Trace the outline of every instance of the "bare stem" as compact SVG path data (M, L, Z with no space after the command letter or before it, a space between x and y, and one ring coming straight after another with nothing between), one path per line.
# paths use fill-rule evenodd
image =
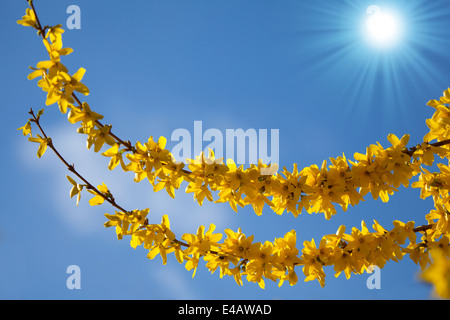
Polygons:
M435 224L430 224L428 225L424 225L414 228L413 231L417 233L418 232L426 231L427 230L431 229L434 225Z
M446 139L441 141L429 144L430 146L439 147L450 144L450 139ZM416 146L412 147L408 150L404 152L410 156L412 156L418 149L418 147Z
M124 213L130 213L131 211L125 209L116 202L112 195L107 195L101 192L75 169L74 165L69 164L59 152L54 145L51 139L49 139L47 135L43 129L40 123L40 119L35 116L34 111L30 108L29 114L34 118L29 120L33 121L37 125L44 138L48 141L47 145L57 156L64 164L68 169L71 172L77 176L81 180L86 184L88 189L92 190L103 198L114 207ZM186 243L176 239L172 240L178 244L185 247L189 247L190 246Z
M94 192L102 197L113 206L121 211L125 213L129 212L116 203L113 197L107 195L101 192L93 185L78 172L75 168L73 164L72 165L68 163L55 147L51 139L49 139L45 132L40 124L40 120L35 115L32 109L30 108L29 114L33 117L32 121L37 125L40 131L43 135L48 141L47 144L68 169L70 171L74 174L86 184L88 189L93 190Z

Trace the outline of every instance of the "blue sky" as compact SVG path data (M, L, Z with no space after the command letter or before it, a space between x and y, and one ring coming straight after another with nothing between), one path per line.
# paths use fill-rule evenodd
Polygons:
M63 61L73 74L80 66L88 70L83 80L92 93L85 99L120 136L133 141L145 141L149 136L169 138L168 149L177 143L170 141L171 132L181 127L193 131L194 121L201 120L204 129L280 129L279 149L280 165L291 169L294 162L301 168L344 154L349 158L377 140L386 147L388 133L411 135L411 144L421 141L427 130L425 121L434 112L425 102L438 97L449 85L449 40L445 33L450 27L450 2L445 0L338 1L334 0L300 1L233 0L163 1L65 1L36 0L35 5L43 25L66 24L68 5L77 4L81 10L81 30L67 30L63 37L64 45L76 50ZM91 207L86 203L90 196L84 193L79 207L69 196L70 185L65 176L68 172L49 149L42 159L36 159L36 145L28 142L16 129L26 122L29 108L42 109L46 96L33 81L27 81L28 67L47 58L42 43L33 31L15 24L25 11L26 1L2 1L0 13L0 26L3 42L1 53L4 75L1 80L4 122L0 129L3 137L2 178L2 210L0 217L0 299L430 299L430 287L417 280L418 268L407 256L400 263L390 262L381 271L381 290L369 290L366 286L367 275L334 278L333 269L327 269L326 285L322 289L317 281L305 283L300 268L298 285L290 287L267 282L265 291L247 281L239 288L231 277L222 279L200 267L195 278L172 258L165 267L159 258L148 261L145 250L131 249L128 240L117 241L114 230L104 228L104 213L114 211L107 205ZM424 216L433 206L431 200L420 200L419 190L402 188L387 204L368 199L358 206L339 213L327 222L323 216L304 213L296 218L287 213L277 217L268 207L258 218L249 207L235 212L226 204L205 204L201 208L181 187L174 200L164 193L153 193L149 182L133 183L133 176L119 170L107 171L107 159L85 148L85 140L55 107L46 107L42 123L64 157L95 184L105 182L121 204L128 208L150 208L150 221L159 222L162 214L168 214L175 234L194 233L200 224L216 223L218 231L241 228L247 234L254 234L256 241L272 240L295 228L298 243L335 232L340 224L359 227L362 219L370 226L374 218L388 229L394 220L425 222ZM405 23L403 37L394 48L381 50L368 44L363 34L367 8L374 4L397 13ZM66 286L68 265L78 265L81 270L81 290L69 290Z

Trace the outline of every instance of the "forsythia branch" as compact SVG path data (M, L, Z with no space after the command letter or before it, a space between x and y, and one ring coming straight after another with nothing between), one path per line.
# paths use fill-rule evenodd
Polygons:
M313 241L303 241L303 248L297 248L296 231L292 230L274 241L253 242L253 236L247 236L241 231L225 230L225 239L223 234L214 232L214 224L199 227L196 234L183 234L178 240L171 230L168 216L163 216L160 224L150 224L147 217L149 209L128 211L119 205L105 184L95 187L61 156L40 125L41 109L36 115L30 110L31 119L20 129L33 142L39 143L38 157L42 157L48 146L72 173L85 184L79 184L71 177L67 177L72 186L70 197L77 195L77 205L84 187L95 196L88 202L92 205L101 205L106 201L118 210L114 215L106 214L106 227L115 227L118 240L126 235L131 237L130 245L134 248L141 245L150 251L147 256L150 260L159 255L166 264L168 254L173 252L178 262L185 263L185 269L196 271L201 257L206 263L206 267L213 273L219 268L221 278L225 275L233 276L236 282L242 286L242 276L264 288L264 279L276 281L281 285L287 280L293 286L298 279L295 269L301 267L307 281L317 279L322 287L325 283L324 267L333 267L337 277L343 272L348 279L352 273L361 274L372 265L383 267L388 260L398 261L407 255L424 270L423 279L435 284L435 290L441 297L450 297L450 266L449 259L450 167L438 163L439 173L431 173L423 166L432 166L436 155L443 159L450 159L450 89L438 100L430 100L428 105L436 109L435 115L426 121L430 131L418 145L407 149L408 135L399 138L392 134L387 137L392 146L385 148L378 143L367 147L365 154L355 153L353 161L344 157L330 158L331 166L325 160L321 166L315 165L298 170L296 163L291 173L285 167L281 173L262 174L262 169L268 169L267 165L260 162L246 169L229 160L225 164L222 159L216 159L213 152L188 161L188 171L183 163L177 163L171 153L165 148L166 140L163 136L155 142L151 136L146 143L125 141L111 131L112 126L100 123L103 116L91 110L88 104L80 100L74 91L88 96L89 90L81 81L86 70L82 67L72 76L61 62L61 57L72 53L72 48L63 48L61 25L42 27L32 0L28 0L30 7L18 23L36 29L48 52L50 60L40 61L29 75L28 79L41 78L37 83L47 94L46 105L57 103L61 112L67 114L70 123L82 122L78 132L87 135L87 148L99 152L105 143L111 147L101 154L112 159L107 167L112 171L119 163L123 170L134 172L136 183L147 178L155 191L164 189L173 197L183 181L188 183L186 193L193 193L200 206L205 199L216 202L228 202L235 212L239 206L251 205L259 216L267 204L277 215L287 211L297 216L304 208L308 213L323 212L328 220L336 213L335 204L344 210L363 201L366 194L371 193L372 197L387 202L389 198L401 185L408 187L412 177L419 175L419 179L411 187L421 188L421 198L433 197L435 209L425 216L429 224L416 227L414 220L406 223L397 220L393 222L394 228L386 230L375 219L371 233L363 220L360 229L354 227L349 234L345 234L345 226L341 226L335 234L325 235L317 244ZM42 135L32 136L30 123L35 123ZM218 191L219 200L213 200L212 191ZM417 241L418 232L422 241Z
M119 210L125 212L129 212L124 209L116 203L114 199L111 195L106 192L102 192L98 190L95 186L90 183L79 173L78 173L73 164L69 164L62 156L55 147L51 139L47 137L47 136L40 124L40 117L35 116L34 111L30 108L29 114L33 117L30 120L36 124L42 134L48 142L47 145L64 164L70 172L74 174L81 180L86 184L88 190L92 190L96 194L108 202L113 206Z
M108 202L119 211L114 215L105 214L109 221L105 223L106 227L115 226L118 238L122 239L124 235L130 235L132 239L130 245L135 248L143 244L149 251L148 257L152 259L158 254L162 255L163 263L167 263L167 254L174 251L180 264L186 261L187 270L194 269L194 274L201 256L207 263L207 267L213 272L219 267L222 275L232 275L238 284L242 286L242 276L246 275L248 281L257 282L263 289L265 285L264 279L278 281L281 286L286 279L292 285L296 284L298 278L293 268L302 266L307 281L317 279L323 287L325 280L324 266L334 266L337 276L343 271L348 279L351 273L363 273L373 263L383 267L387 260L397 261L409 250L414 254L416 249L430 245L425 243L415 244L415 233L433 229L433 224L413 228L414 222L403 223L399 221L394 221L394 229L387 231L375 221L374 228L376 233L370 233L363 221L361 231L354 227L351 234L344 234L345 227L341 226L336 234L324 236L317 248L314 240L305 242L301 251L296 248L296 238L295 231L290 231L282 238L275 239L273 242L253 243L253 236L247 237L240 230L236 233L231 230L225 230L227 237L223 243L218 242L224 235L212 233L216 227L212 224L205 234L205 226L200 226L196 234L186 234L181 237L187 242L179 241L170 229L168 217L164 216L161 225L149 224L147 216L149 209L129 211L124 209L116 203L106 186L96 188L63 158L43 129L40 123L40 115L36 116L30 108L31 122L35 123L44 137L49 140L48 146L71 172L84 182L88 189ZM406 249L399 246L405 243L407 237L411 243ZM102 202L91 203L91 205L101 204ZM235 266L231 268L230 263Z

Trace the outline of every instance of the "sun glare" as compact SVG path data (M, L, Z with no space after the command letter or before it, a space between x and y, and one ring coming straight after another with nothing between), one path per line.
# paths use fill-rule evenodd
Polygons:
M372 5L367 8L367 15L368 15L365 26L366 30L366 35L369 42L372 45L379 48L388 48L392 47L398 43L401 37L402 31L402 25L400 19L392 12L382 10L378 5Z

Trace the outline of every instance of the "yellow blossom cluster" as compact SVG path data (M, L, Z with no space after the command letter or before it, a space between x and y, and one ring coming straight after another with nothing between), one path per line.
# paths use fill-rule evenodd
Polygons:
M436 231L434 235L436 238L444 234L450 234L450 225L449 221L450 217L449 215L450 211L450 199L449 195L450 187L450 167L441 163L436 164L440 171L432 173L423 168L423 172L419 177L419 181L413 182L412 187L421 188L421 198L426 198L432 195L436 209L430 211L426 216L428 223L434 225Z
M428 223L433 224L436 231L433 236L437 238L444 234L450 234L449 214L450 208L450 167L443 163L436 163L438 172L432 172L422 167L418 181L412 183L412 187L421 189L420 197L424 199L428 197L432 196L436 208L426 215ZM422 154L418 153L429 160L423 162L431 166L434 154L437 154L448 159L449 147L450 145L441 143L450 138L450 111L449 107L450 101L450 89L446 89L439 100L429 100L428 105L434 107L436 110L431 119L427 119L426 123L431 131L424 136L425 141L422 145L430 140L436 139L438 145L442 144L442 146L428 146L428 149L422 148Z
M154 191L165 189L171 197L175 197L175 189L180 188L182 182L187 181L186 192L193 194L195 200L201 205L205 199L217 202L228 202L235 212L240 207L251 205L257 215L261 215L266 204L279 216L285 211L290 212L296 217L303 209L310 213L324 213L327 220L336 213L336 205L340 205L344 210L364 200L364 196L370 192L374 199L381 198L385 203L400 185L408 186L410 179L420 171L409 162L411 158L404 150L410 136L406 135L400 139L391 133L388 138L392 146L385 149L380 144L368 146L366 154L355 153L355 161L347 161L345 156L330 159L331 165L324 161L319 168L316 164L299 171L295 163L291 173L285 168L279 173L268 175L264 174L268 166L260 162L247 168L239 167L229 158L225 164L222 159L216 159L212 150L206 155L202 153L194 160L188 158L188 164L177 162L169 151L165 149L166 139L161 136L156 142L151 136L146 143L137 142L132 148L132 152L127 152L126 148L120 149L119 143L107 142L114 145L101 154L111 158L108 168L112 169L120 163L123 170L133 172L136 183L146 178L153 186ZM218 199L214 200L213 192L217 192ZM93 138L90 134L88 140Z
M446 140L450 138L450 112L449 108L450 100L450 88L443 92L443 96L438 100L434 99L429 101L427 104L432 107L436 109L436 110L431 119L427 119L426 122L427 125L430 130L431 131L424 136L424 141L428 142L433 140L442 141Z
M87 135L86 147L100 153L105 144L110 147L101 154L110 159L107 169L112 170L120 164L122 170L132 172L135 183L147 179L155 192L164 189L172 198L185 181L187 193L192 193L195 200L202 206L205 199L212 202L227 202L235 212L240 207L251 205L257 215L261 215L265 204L279 215L286 211L296 216L304 210L309 213L323 213L328 220L337 212L336 207L341 207L344 211L362 201L367 194L384 202L402 186L408 187L412 177L420 175L412 187L421 188L421 198L434 197L435 209L425 216L428 226L416 227L414 221L404 223L395 219L393 229L387 230L375 220L371 233L363 220L360 229L354 227L349 234L345 234L345 226L341 226L335 234L323 236L319 241L303 241L303 248L298 248L296 232L292 230L274 241L254 242L254 237L245 235L240 229L214 233L216 226L200 226L195 234L184 234L178 239L171 230L168 217L164 215L160 224L150 224L147 216L150 209L127 211L119 207L105 184L95 188L84 179L85 184L79 184L72 177L67 177L72 186L70 197L77 195L77 206L83 189L95 195L88 203L99 206L106 201L120 209L112 215L107 214L106 227L115 227L118 239L131 236L130 244L134 249L142 245L147 251L149 260L159 255L165 265L168 253L174 253L177 260L195 273L201 259L206 263L205 267L213 274L219 268L221 277L231 275L240 286L244 277L264 288L266 280L278 281L280 286L287 280L291 286L298 282L296 267L301 267L306 281L318 280L322 287L325 283L325 267L333 268L337 278L343 272L348 279L352 273L361 274L374 265L382 268L388 260L399 261L407 254L423 271L423 279L434 284L436 293L448 299L450 290L449 255L449 210L450 166L437 164L439 172L432 173L423 166L433 166L435 156L450 159L450 89L446 90L440 100L432 100L427 104L436 109L432 118L426 121L430 131L424 138L424 142L408 149L409 134L400 138L390 133L387 138L391 145L385 148L379 143L368 146L365 153L355 153L351 160L344 155L301 169L294 163L292 171L285 169L267 174L268 165L261 162L248 167L238 166L231 160L216 159L212 149L207 156L203 153L194 159L188 159L186 164L177 162L166 146L166 137L133 143L118 138L111 130L113 126L101 124L103 116L93 111L87 103L79 100L75 93L89 95L89 89L81 82L86 70L81 68L71 76L60 58L74 51L70 48L63 48L61 25L42 27L30 0L30 7L18 23L36 29L43 42L49 56L49 60L39 61L27 78L31 80L39 77L38 86L47 94L46 105L58 104L60 112L66 114L70 123L81 123L78 132ZM39 143L38 158L43 155L48 146L56 152L50 138L45 135L39 123L43 110L20 128L29 141ZM43 135L32 136L31 123L36 123ZM77 172L58 154L72 172ZM417 242L417 232L423 235Z
M287 280L291 286L298 282L296 267L302 268L306 281L318 280L321 286L325 285L325 267L333 267L336 278L343 272L348 280L352 274L362 274L374 265L383 268L387 261L400 261L406 253L424 268L430 263L429 252L436 248L446 248L447 258L450 251L448 244L448 236L444 236L440 241L434 241L430 236L426 242L416 243L416 234L413 221L406 223L397 220L393 222L394 227L389 231L374 220L373 226L374 232L370 232L363 220L360 229L354 227L349 234L345 233L345 226L340 226L336 234L325 235L317 245L314 240L304 241L301 249L297 248L297 238L295 230L288 231L283 238L277 238L273 241L254 242L254 236L246 236L239 228L236 232L230 229L224 231L226 237L220 242L224 236L222 233L214 233L216 227L212 223L206 231L204 226L199 227L196 234L183 234L180 241L170 229L168 215L163 216L161 224L150 224L146 217L150 209L136 210L130 213L117 212L113 215L105 214L109 221L105 222L106 227L115 226L119 240L125 235L131 236L130 245L134 248L141 245L149 251L147 258L152 259L160 254L163 264L167 264L167 254L173 252L179 263L185 263L186 270L192 270L194 275L201 259L206 262L205 267L212 273L219 269L221 278L225 275L232 276L239 285L243 284L243 276L250 282L256 282L261 288L265 288L265 280L278 281L279 287ZM417 248L427 248L419 252Z
M431 254L432 256L433 262L430 267L423 272L422 277L425 281L432 283L434 286L434 293L436 297L441 298L450 299L450 262L449 258L450 254L448 248L448 237L447 240L447 250L433 250Z

